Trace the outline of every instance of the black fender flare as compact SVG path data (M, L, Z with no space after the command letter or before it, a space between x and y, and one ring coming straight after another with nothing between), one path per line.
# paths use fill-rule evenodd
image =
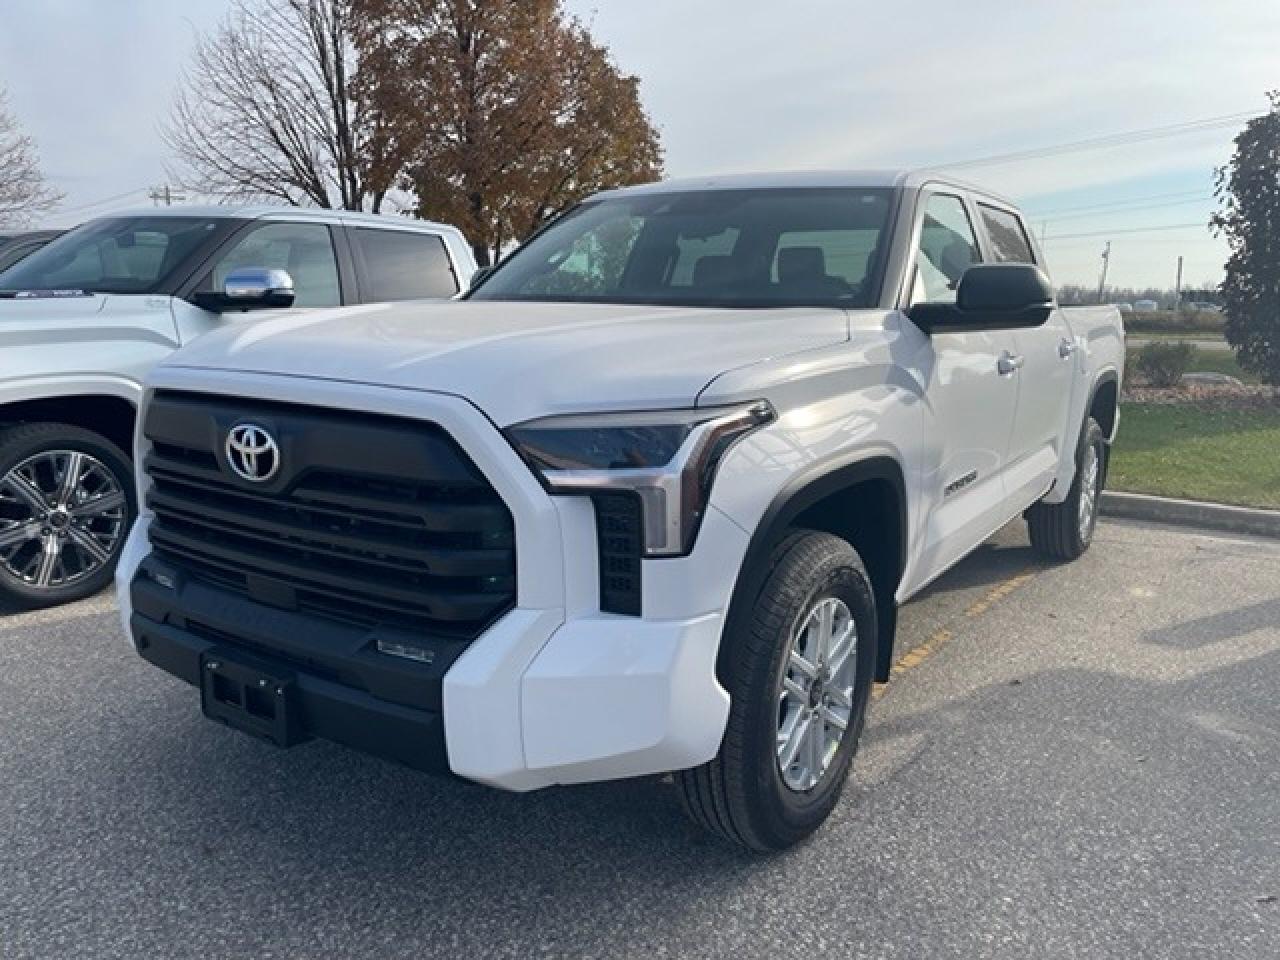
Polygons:
M893 487L898 505L897 529L898 533L897 554L892 583L880 582L873 584L877 602L878 635L875 680L886 682L892 665L897 616L896 590L905 569L909 531L906 486L902 466L892 456L852 454L847 457L815 464L795 474L769 504L751 537L732 595L725 627L726 632L740 630L770 572L768 561L774 550L792 528L794 522L805 510L839 491L872 480L886 481ZM720 655L724 656L726 645L721 643ZM718 664L720 675L724 676L723 664Z

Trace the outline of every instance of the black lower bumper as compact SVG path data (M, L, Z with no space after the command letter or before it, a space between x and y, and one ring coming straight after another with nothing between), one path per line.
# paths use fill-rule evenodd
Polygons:
M285 628L293 615L260 608L228 609L229 597L219 597L209 616L222 615L218 630L188 619L191 610L207 606L203 601L215 599L204 585L188 584L173 590L158 586L142 573L133 583L131 593L134 609L130 623L136 649L145 660L202 690L208 715L283 745L317 736L430 773L449 773L441 710L395 702L334 679L349 672L344 668L323 677L292 658L273 657L262 639L263 628ZM209 691L201 676L211 662L235 660L265 677L288 676L288 711L290 732L287 737L260 734L253 724L238 724L209 709ZM407 663L386 668L404 673L399 683L392 683L384 676L374 673L373 680L396 693L412 687L433 692L415 699L439 701L439 678L426 675L435 672L419 664ZM244 638L236 637L235 619L244 624ZM358 670L364 652L350 656ZM234 608L248 602L235 600Z

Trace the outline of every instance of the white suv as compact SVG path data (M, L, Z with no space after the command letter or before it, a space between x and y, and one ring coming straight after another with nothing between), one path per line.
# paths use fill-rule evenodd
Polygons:
M129 451L144 375L160 359L204 333L243 318L243 310L274 307L330 308L381 301L451 297L466 288L476 267L470 249L456 228L404 218L290 208L176 207L109 216L84 224L0 274L0 505L0 601L26 606L49 605L85 597L107 585L135 512Z
M1073 559L1090 545L1117 408L1123 333L1114 308L1059 309L1019 212L999 196L929 175L808 174L647 185L594 197L544 230L457 303L369 307L214 334L179 352L150 377L137 443L145 507L117 574L124 623L140 656L197 687L207 716L285 747L317 735L423 768L515 790L671 771L693 818L729 839L760 850L787 846L816 828L834 807L854 754L874 678L888 679L897 607L1024 510L1035 546L1050 557Z

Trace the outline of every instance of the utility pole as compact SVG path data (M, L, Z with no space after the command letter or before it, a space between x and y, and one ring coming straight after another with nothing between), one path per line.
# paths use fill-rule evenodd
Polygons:
M1102 304L1103 300L1109 263L1111 244L1109 240L1102 254L1102 263L1101 274L1098 291L1098 303Z
M159 206L162 204L166 207L172 206L174 202L181 203L186 199L184 195L178 192L173 191L170 185L166 184L161 187L153 187L150 191L148 195L153 201L153 206Z
M1174 307L1175 312L1179 311L1181 306L1181 291L1183 268L1183 256L1180 255L1177 260L1177 266Z

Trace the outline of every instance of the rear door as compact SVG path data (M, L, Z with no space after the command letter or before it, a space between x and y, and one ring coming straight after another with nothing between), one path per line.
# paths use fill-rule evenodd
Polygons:
M1017 381L1017 409L1010 441L1006 486L1011 507L1019 511L1044 495L1057 471L1062 445L1067 430L1066 419L1071 397L1076 346L1062 310L1055 310L1044 326L1013 331L1014 350L1022 365L1013 378ZM1021 218L1014 210L980 198L976 205L989 259L999 263L1037 263L1036 253Z
M936 333L927 338L921 370L926 382L925 399L930 413L931 452L924 465L922 488L928 511L918 583L927 582L977 546L1009 518L1003 477L1016 408L1016 380L1002 369L1002 357L1016 349L1011 333L1004 331ZM918 207L916 233L918 240L910 302L954 302L959 281L968 266L982 261L972 207L958 191L941 187L925 190Z

